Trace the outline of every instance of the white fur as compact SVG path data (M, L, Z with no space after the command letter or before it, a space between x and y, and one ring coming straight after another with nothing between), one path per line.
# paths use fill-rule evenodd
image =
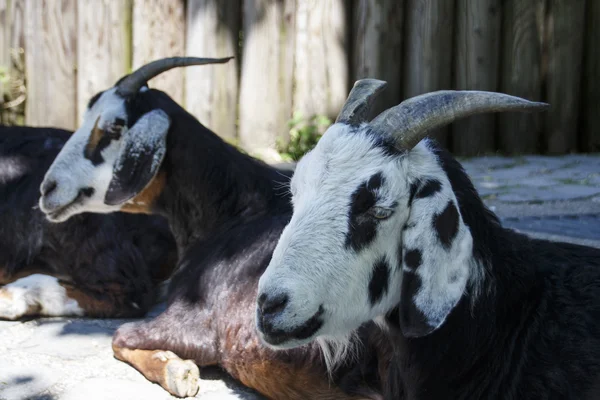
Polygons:
M127 121L127 117L123 98L116 94L116 89L112 88L104 92L91 108L85 113L82 124L69 139L45 175L44 182L53 181L58 182L57 188L48 196L40 197L40 209L47 214L49 219L55 222L61 222L66 220L72 215L83 212L109 213L120 210L118 206L109 206L104 203L104 198L113 175L113 165L116 160L122 139L113 142L101 152L105 161L95 167L90 160L84 157L84 150L88 142L93 129L97 121L99 129L106 129L117 117ZM85 208L82 203L68 206L74 201L82 187L92 187L95 191L91 197L85 199ZM55 216L50 212L61 207L68 207Z
M463 292L470 277L472 239L468 229L461 220L458 233L450 250L446 251L439 243L431 223L431 216L442 211L450 199L458 206L447 177L425 140L405 155L387 156L382 149L373 146L372 136L358 132L351 132L348 126L336 124L328 129L315 148L299 162L291 182L294 210L292 218L282 233L269 266L259 281L259 293L270 295L283 292L290 298L286 307L272 322L275 328L288 331L303 324L323 305L323 327L310 338L300 341L294 340L272 347L279 348L294 347L321 337L344 339L361 324L386 313L400 303L402 274L397 249L402 242L405 247L417 246L424 251L424 264L418 271L424 283L422 289L414 299L417 307L433 322L442 322L448 307L454 307ZM359 185L380 171L386 180L377 193L379 207L395 207L393 216L379 223L374 241L365 249L358 253L344 246L346 236L351 195ZM384 256L389 264L389 284L387 293L374 305L370 305L368 287L375 261ZM411 182L426 179L438 179L442 184L442 191L433 197L418 200L411 210L408 206ZM450 274L458 274L459 279L449 287L447 281ZM410 221L415 227L404 232L402 228ZM450 261L440 266L440 260Z
M97 121L99 129L107 130L117 118L128 121L124 100L113 88L104 92L85 114L82 124L67 142L45 175L44 182L57 182L57 188L47 195L41 197L39 201L40 208L52 222L61 222L76 214L84 212L107 213L118 211L124 205L106 205L105 200L106 194L115 172L120 171L123 152L127 151L126 157L136 157L148 147L159 149L154 152L153 167L161 164L166 150L166 136L170 123L169 117L161 110L154 110L142 116L130 130L123 126L120 139L113 141L101 152L104 162L94 166L92 161L84 157L84 150ZM93 196L81 198L74 203L81 188L93 187L94 191Z
M65 288L60 285L57 278L41 274L34 274L15 281L0 288L0 318L14 320L27 315L33 310L37 310L36 314L47 316L80 316L84 314L84 310L79 305L77 301L68 297Z

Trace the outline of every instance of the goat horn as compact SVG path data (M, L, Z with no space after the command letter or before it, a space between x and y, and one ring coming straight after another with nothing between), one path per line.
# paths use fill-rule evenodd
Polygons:
M383 112L369 124L375 131L393 136L399 149L410 150L424 138L430 130L449 124L458 119L472 115L490 112L516 111L529 112L540 112L548 109L550 104L539 102L533 102L517 97L495 92L477 91L436 91L411 98Z
M378 94L387 87L387 82L375 79L362 79L356 81L344 105L335 122L344 123L350 125L357 125L368 120L371 107Z
M216 58L179 57L172 57L170 58L165 58L153 61L140 67L122 80L117 85L117 91L121 96L126 97L130 96L138 92L142 85L152 78L168 70L178 67L210 64L225 63L234 57Z

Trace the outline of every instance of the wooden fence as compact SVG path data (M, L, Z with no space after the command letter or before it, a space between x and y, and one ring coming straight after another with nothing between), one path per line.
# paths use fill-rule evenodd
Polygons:
M235 61L226 65L194 67L169 71L150 83L164 90L214 131L256 155L272 149L278 136L285 139L293 110L307 115L322 114L334 118L355 79L369 76L389 81L389 86L377 106L379 110L426 91L451 88L493 90L552 103L552 111L544 114L509 114L477 116L441 130L436 136L456 154L469 155L494 152L511 153L557 153L600 150L600 0L149 0L0 0L0 62L10 73L16 73L15 53L23 55L26 93L25 124L75 128L90 97L142 63L161 57L184 54L210 57L236 55Z

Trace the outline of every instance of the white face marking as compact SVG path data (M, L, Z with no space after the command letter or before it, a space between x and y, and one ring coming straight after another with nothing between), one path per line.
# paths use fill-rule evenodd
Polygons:
M127 118L124 99L117 94L115 88L111 88L103 93L90 109L85 113L83 122L77 131L71 136L45 175L43 186L50 182L58 182L56 189L47 195L40 198L40 207L52 222L61 222L67 220L70 216L83 212L107 213L119 210L120 206L109 206L104 203L104 198L113 175L113 169L126 128L124 130L120 140L113 140L100 152L104 161L95 166L90 159L84 157L84 152L97 121L99 129L107 130L118 117L126 122ZM82 196L79 191L84 188L94 188L92 196Z
M41 274L34 274L15 281L0 288L0 318L14 320L34 313L38 315L49 316L80 316L84 314L84 310L80 308L77 301L68 297L65 288L60 285L57 278Z
M451 201L457 204L448 179L425 140L405 155L388 155L383 147L374 145L376 139L363 128L354 133L348 126L337 124L329 128L314 149L299 162L291 182L294 209L293 216L281 235L270 264L260 280L258 293L269 298L285 294L287 301L284 308L268 319L270 327L265 330L257 319L258 329L265 343L276 348L296 347L319 337L344 338L363 323L388 312L400 303L404 262L399 249L412 245L426 253L423 267L418 272L424 286L414 295L420 312L430 314L425 317L439 320L438 310L461 296L468 278L465 261L471 254L470 233L459 217L457 239L451 250L442 250L432 222L433 217ZM388 219L369 219L370 211L364 210L353 220L354 194L368 182L367 188L378 174L381 178L381 185L374 184L366 198L377 199L368 205L394 211ZM411 183L431 178L442 183L438 194L415 202L414 213L409 206ZM302 327L318 312L323 307L322 324L309 335L287 337L283 340L271 340L269 331L290 332ZM455 252L461 253L456 264L440 275L440 260L449 260ZM449 294L445 285L447 276L456 270L460 271ZM375 226L373 235L367 235L369 224Z

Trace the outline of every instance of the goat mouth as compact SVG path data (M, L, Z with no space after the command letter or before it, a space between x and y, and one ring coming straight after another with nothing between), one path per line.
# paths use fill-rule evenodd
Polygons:
M286 330L274 328L271 321L267 320L264 316L259 315L257 319L258 328L262 338L267 345L285 347L286 342L305 342L313 337L322 327L324 323L322 316L324 313L323 305L320 305L318 311L303 323L290 330Z
M50 212L45 213L48 220L52 222L62 222L64 221L69 218L64 216L69 213L75 206L79 204L80 201L83 196L84 195L80 192L72 201L64 205L57 209Z

